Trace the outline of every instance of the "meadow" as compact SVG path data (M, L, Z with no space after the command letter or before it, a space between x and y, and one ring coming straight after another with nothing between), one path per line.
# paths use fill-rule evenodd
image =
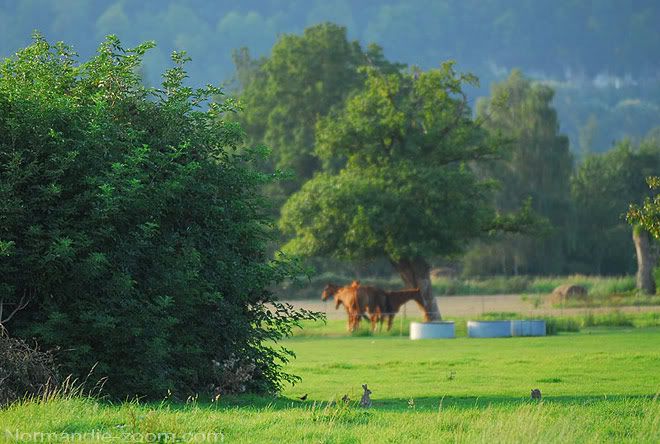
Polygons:
M532 296L550 294L558 286L569 283L585 287L591 297L586 304L572 304L576 306L660 305L660 297L640 296L635 291L635 276L590 276L577 274L567 276L499 276L481 277L437 276L432 277L433 293L438 296L465 295L499 295L518 294ZM287 283L276 289L281 298L291 300L318 299L322 289L326 283L350 283L356 276L348 274L326 272L319 274L308 281ZM390 289L402 288L403 283L398 275L365 278L362 283Z
M660 380L657 370L660 364L660 327L629 326L625 327L581 327L580 332L560 332L556 335L536 338L472 339L464 337L448 340L411 341L401 336L361 332L353 337L343 333L340 320L305 328L301 334L283 343L298 355L287 368L304 379L277 397L240 396L222 398L215 404L202 399L168 400L154 404L134 402L114 403L99 398L60 394L48 399L25 401L0 410L0 429L6 442L43 442L43 435L50 442L113 440L117 441L168 442L185 441L208 442L413 442L423 440L438 442L660 442ZM372 390L373 407L366 409L358 407L363 382ZM530 400L530 389L540 388L544 398L539 402ZM347 405L340 400L345 394L352 400ZM297 399L307 394L305 402Z

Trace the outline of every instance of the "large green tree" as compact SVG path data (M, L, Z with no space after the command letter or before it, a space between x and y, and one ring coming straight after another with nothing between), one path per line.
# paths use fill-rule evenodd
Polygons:
M364 76L359 73L358 67L371 63L386 68L391 65L384 62L380 48L371 45L365 52L357 41L348 41L345 28L334 24L326 23L306 28L302 35L286 34L279 38L268 57L257 60L251 59L248 50L244 48L234 54L240 88L240 99L245 109L240 119L248 134L248 143L255 145L264 143L273 149L272 160L275 168L293 172L296 176L281 185L285 196L296 190L320 168L320 160L314 152L316 125L319 118L327 115L333 107L341 105L347 96L362 83Z
M320 121L317 130L317 155L332 166L306 183L284 204L280 225L284 232L292 236L285 248L289 251L310 256L329 255L350 259L388 258L408 286L420 288L426 303L426 320L440 319L440 313L433 297L429 272L429 259L441 255L453 255L463 250L469 241L498 226L510 226L514 219L496 216L495 208L491 204L492 183L480 181L468 163L496 156L500 146L473 120L463 89L464 84L474 84L477 79L470 75L457 74L452 63L445 63L438 69L423 72L417 71L384 74L373 68L367 69L368 78L365 87L347 101L343 108Z
M546 236L539 237L512 235L493 243L479 245L467 256L466 273L557 273L566 271L562 267L568 245L568 230L571 220L570 181L573 165L568 138L560 133L557 114L552 105L554 91L548 86L530 81L519 70L514 70L506 80L492 86L491 97L480 100L477 107L477 114L489 131L509 139L510 143L502 159L483 165L482 171L485 176L497 180L501 185L495 196L495 205L501 211L510 211L520 206L526 199L531 198L534 211L548 220L553 228Z
M656 176L651 176L646 179L649 187L652 192L653 196L647 196L641 205L635 203L631 204L627 214L627 218L630 223L634 224L633 233L633 238L635 245L638 265L637 278L637 288L647 294L655 294L657 289L653 273L653 269L657 262L659 246L653 239L660 240L660 193L656 190L660 190L660 177ZM655 143L659 142L655 139Z
M577 168L571 181L571 192L575 206L575 241L570 253L569 260L573 269L584 273L603 274L613 274L634 273L636 268L634 244L631 240L631 228L625 221L623 216L631 203L641 203L650 193L643 179L660 171L660 142L650 137L638 146L634 146L630 141L622 141L606 153L590 155Z
M124 50L116 38L109 37L89 61L79 64L75 55L63 44L52 46L38 35L34 43L0 65L0 305L8 312L24 305L7 326L12 334L37 340L43 347L60 347L58 356L64 371L83 378L95 364L97 377L108 377L107 390L120 397L142 395L162 399L168 389L183 395L204 392L212 384L226 389L275 390L290 377L279 366L291 353L272 347L272 343L288 333L301 314L277 303L266 288L289 273L290 263L268 260L263 251L272 233L259 190L268 177L254 169L255 153L242 151L244 132L226 117L235 111L232 101L210 102L210 96L221 97L221 90L211 87L195 91L183 85L185 56L174 54L175 66L165 73L162 88L146 89L136 74L150 43ZM226 385L236 374L243 375L238 388Z

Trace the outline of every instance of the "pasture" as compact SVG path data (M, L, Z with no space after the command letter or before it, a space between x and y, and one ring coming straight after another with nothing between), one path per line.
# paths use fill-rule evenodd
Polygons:
M414 341L390 335L348 335L342 333L339 319L290 339L284 345L294 350L298 356L288 367L304 381L286 390L280 398L247 396L224 398L214 404L201 400L166 400L159 404L115 403L77 397L59 396L49 400L25 402L0 411L4 440L40 441L35 432L49 433L50 441L65 441L73 436L92 442L95 436L108 436L120 441L135 440L168 442L190 438L203 442L397 442L450 442L658 442L660 438L660 377L660 328L587 328L580 332L537 338L469 339ZM373 407L366 409L358 407L363 382L372 390ZM541 403L528 399L532 388L539 388L544 396ZM346 394L352 400L346 405L339 400ZM297 399L307 393L306 401Z

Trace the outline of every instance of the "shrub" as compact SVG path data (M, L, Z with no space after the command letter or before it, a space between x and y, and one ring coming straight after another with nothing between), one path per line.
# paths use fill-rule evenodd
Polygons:
M255 380L257 372L257 365L253 360L247 359L241 359L235 355L231 355L224 362L213 361L215 372L216 384L215 391L224 394L237 394L245 392Z
M37 35L34 43L0 65L0 202L0 298L14 305L21 295L31 295L29 306L13 319L12 331L16 336L35 337L46 348L60 345L63 371L79 378L96 365L96 374L109 377L105 388L118 398L137 395L161 399L168 389L183 397L206 390L217 381L213 361L222 362L235 355L256 365L247 390L271 391L296 378L281 371L292 352L272 346L302 320L316 316L278 303L267 288L297 271L295 264L283 258L269 261L264 251L274 235L260 189L273 178L254 169L263 152L243 147L244 132L231 118L238 108L214 86L195 90L184 86L186 56L182 53L173 54L174 67L163 74L163 85L159 89L145 88L138 77L142 58L152 43L127 50L111 35L100 47L97 55L81 65L70 49L62 44L53 46Z

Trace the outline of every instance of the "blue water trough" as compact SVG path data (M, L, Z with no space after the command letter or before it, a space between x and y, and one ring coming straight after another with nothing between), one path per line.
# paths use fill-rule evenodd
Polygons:
M512 336L546 336L546 322L543 320L512 320L511 323L511 332Z
M467 321L468 337L479 338L486 338L509 337L512 335L511 321L507 320L499 320L495 321Z

